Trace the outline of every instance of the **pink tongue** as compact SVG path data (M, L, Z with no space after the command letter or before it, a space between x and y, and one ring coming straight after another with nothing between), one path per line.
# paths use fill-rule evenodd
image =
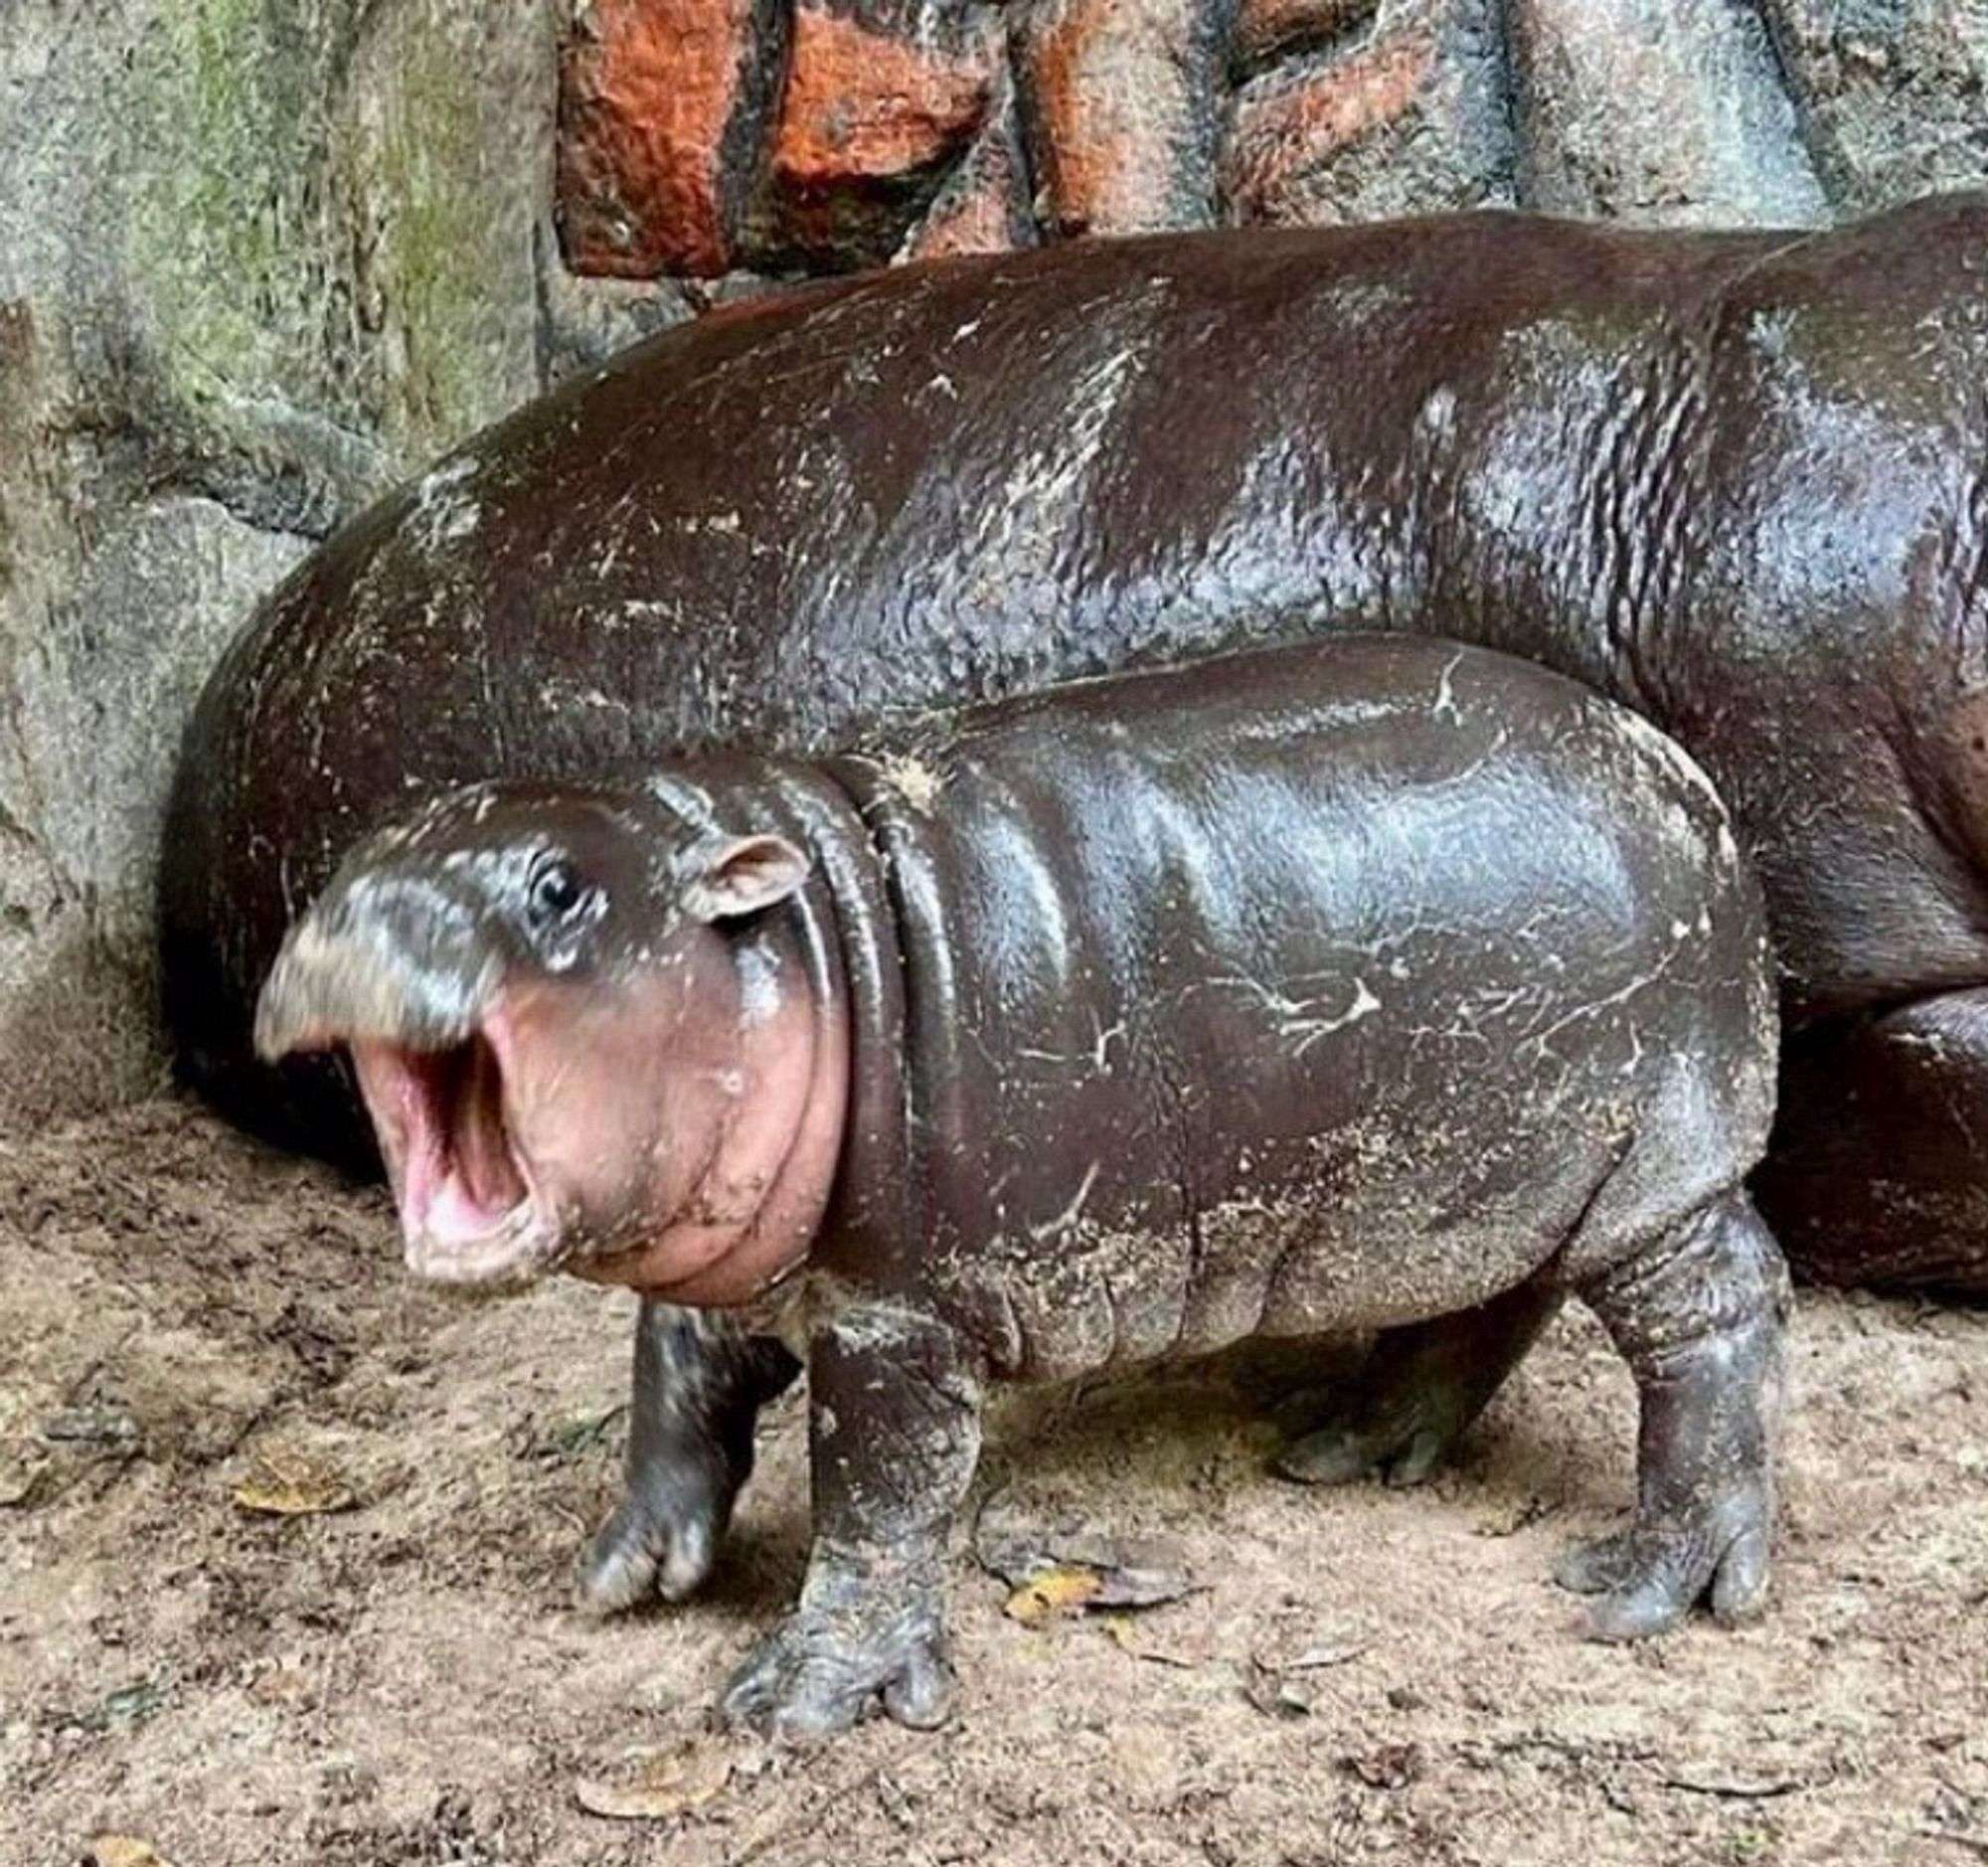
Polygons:
M513 1161L507 1142L501 1103L501 1074L488 1045L472 1039L470 1057L456 1086L449 1113L447 1168L427 1214L427 1230L441 1238L473 1238L489 1233L526 1199L528 1191Z

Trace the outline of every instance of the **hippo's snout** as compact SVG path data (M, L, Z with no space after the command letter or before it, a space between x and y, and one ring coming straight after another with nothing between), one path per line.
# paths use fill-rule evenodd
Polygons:
M472 901L435 880L363 876L333 888L290 932L258 999L254 1036L257 1053L267 1062L299 1050L374 1039L420 1052L462 1043L473 1032L502 979L503 956Z
M408 1266L424 1278L464 1286L493 1285L537 1275L559 1258L565 1245L557 1215L536 1186L510 1107L509 1026L499 1006L508 950L486 903L446 871L410 875L354 863L287 936L258 1001L255 1036L258 1053L271 1062L295 1050L347 1046L401 1205Z

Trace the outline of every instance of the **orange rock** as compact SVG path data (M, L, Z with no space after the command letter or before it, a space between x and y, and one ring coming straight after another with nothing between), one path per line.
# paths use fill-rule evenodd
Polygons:
M1008 251L1037 244L1038 237L1029 202L1026 160L1021 147L1012 85L1004 74L986 117L971 146L947 180L922 221L910 234L896 256L901 260Z
M1367 22L1377 11L1378 0L1241 0L1237 14L1232 51L1238 65L1254 70L1280 55L1303 48L1319 46Z
M563 55L558 165L558 210L567 262L577 272L648 277L666 270L700 277L727 271L778 62L773 0L590 0L581 7Z
M1341 151L1380 132L1413 108L1435 66L1436 48L1430 31L1416 26L1373 42L1343 60L1284 79L1268 80L1240 101L1235 128L1222 166L1222 188L1233 218L1242 221L1303 221L1302 180Z
M1061 234L1117 234L1205 224L1213 219L1212 161L1225 99L1221 83L1219 13L1209 0L1047 0L1023 25L1024 57L1034 104L1032 151L1042 191L1037 210Z
M883 33L827 8L804 4L795 14L791 59L771 159L776 177L802 188L824 188L864 178L890 177L928 166L967 138L985 113L1002 49L992 15L951 50L909 36Z

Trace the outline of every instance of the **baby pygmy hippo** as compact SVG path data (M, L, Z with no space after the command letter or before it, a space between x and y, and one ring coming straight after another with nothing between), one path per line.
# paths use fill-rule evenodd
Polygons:
M808 1369L815 1538L800 1605L746 1658L722 1701L730 1718L798 1735L844 1726L876 1695L906 1723L935 1723L951 1701L941 1599L947 1531L974 1469L987 1380L1061 1378L1258 1336L1426 1325L1513 1293L1576 1293L1600 1315L1640 1386L1639 1487L1630 1528L1563 1565L1605 1638L1665 1629L1706 1594L1722 1619L1754 1610L1766 1586L1786 1272L1741 1183L1764 1149L1773 1099L1776 1018L1759 899L1716 794L1688 758L1636 716L1533 665L1438 641L1357 636L1064 688L911 726L885 745L809 764L732 753L673 764L623 788L489 784L453 792L363 842L287 939L258 1007L262 1052L348 1044L391 1172L414 1272L458 1284L510 1281L560 1266L693 1306L730 1305L791 1344ZM656 1352L644 1361L636 1425L692 1462L741 1423L708 1420Z

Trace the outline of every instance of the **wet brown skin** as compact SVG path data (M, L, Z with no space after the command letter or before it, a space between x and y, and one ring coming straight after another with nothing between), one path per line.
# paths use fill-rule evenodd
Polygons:
M268 601L212 681L189 736L169 828L162 900L169 1008L188 1072L246 1120L325 1148L354 1139L350 1092L320 1072L276 1090L249 1058L248 1009L288 920L367 825L420 786L510 773L572 776L713 741L811 750L898 709L1002 694L1066 676L1358 624L1452 634L1543 660L1649 714L1715 773L1765 881L1793 1024L1783 1124L1759 1192L1796 1266L1813 1277L1988 1290L1984 1123L1947 1110L1988 1110L1988 630L1981 572L1988 541L1988 202L1950 196L1823 235L1633 232L1500 215L1330 230L1164 237L908 268L721 313L663 335L489 431L345 531Z
M418 1269L463 1281L570 1267L776 1324L809 1369L816 1540L800 1607L748 1656L724 1699L730 1717L802 1736L840 1728L877 1695L907 1723L934 1723L950 1697L942 1619L946 1529L978 1455L980 1392L990 1379L1061 1379L1267 1335L1413 1327L1496 1303L1583 1297L1606 1322L1642 1393L1639 1506L1629 1530L1565 1565L1605 1638L1660 1632L1705 1595L1724 1618L1752 1612L1765 1586L1785 1268L1742 1188L1770 1127L1777 1021L1762 903L1708 778L1639 718L1523 661L1408 636L1359 636L1059 689L926 724L821 764L740 756L674 764L621 789L473 785L361 845L287 941L260 1004L264 1051L338 1040L418 1057L490 1050L499 1082L425 1068L426 1126L469 1163L510 1155L503 1192L573 1225L556 1256L488 1214L491 1235L434 1240L400 1138L388 1143ZM552 990L564 1012L521 1031L515 1006ZM732 1226L713 1246L712 1179L729 1177ZM1319 1447L1303 1440L1284 1462L1305 1476Z

